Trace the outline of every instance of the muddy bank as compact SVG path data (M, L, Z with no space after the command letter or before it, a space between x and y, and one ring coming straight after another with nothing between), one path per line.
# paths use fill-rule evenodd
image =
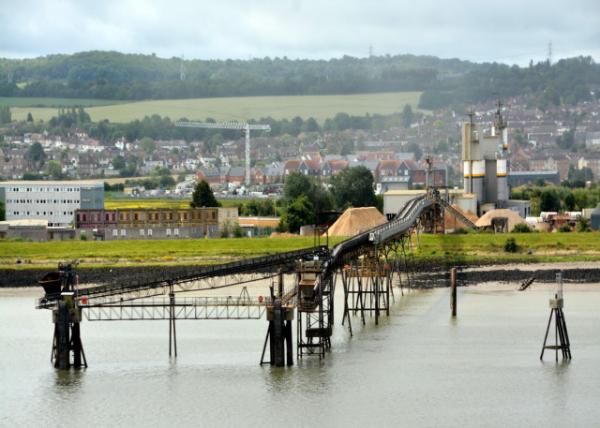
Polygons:
M162 280L171 279L193 275L199 272L202 266L135 266L113 267L100 267L88 268L80 265L77 269L80 284L100 284L105 283L134 284L147 283ZM6 269L0 270L0 287L23 287L38 286L37 281L48 271L37 269L20 269L16 270Z
M469 265L458 266L458 285L465 286L488 282L500 283L505 282L522 282L534 276L536 283L554 283L556 279L556 274L562 272L564 282L573 283L600 283L600 264L596 263L544 263L539 265L533 264L498 265L480 266ZM414 286L426 288L430 287L447 286L449 282L449 267L431 266L426 267L422 266L413 273Z
M566 282L579 283L600 283L600 263L583 263L555 263L499 265L468 265L458 266L458 275L459 285L470 285L486 282L519 282L535 276L537 282L554 282L558 272L563 270L563 277ZM131 285L189 276L197 274L204 266L141 266L101 267L87 268L81 265L78 269L80 284L118 283ZM412 285L418 287L429 287L446 286L449 279L449 266L425 263L420 263L409 267L409 273ZM24 287L37 286L37 282L47 271L37 269L0 269L0 287Z

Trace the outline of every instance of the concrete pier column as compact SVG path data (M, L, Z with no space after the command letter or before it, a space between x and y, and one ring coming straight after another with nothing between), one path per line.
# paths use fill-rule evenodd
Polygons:
M70 324L69 326L70 319L69 308L67 302L63 300L58 302L58 306L55 310L55 343L56 345L54 359L54 367L63 370L70 368Z
M276 299L273 308L273 320L271 333L272 355L271 364L282 368L285 364L285 337L284 333L285 325L284 326L285 318L284 310L282 307L280 299Z

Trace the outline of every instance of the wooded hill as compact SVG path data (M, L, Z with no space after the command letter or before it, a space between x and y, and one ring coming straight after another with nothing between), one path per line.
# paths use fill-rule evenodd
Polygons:
M284 58L268 58L244 60L182 60L178 58L165 59L151 55L125 54L117 52L92 51L68 55L53 55L32 59L0 59L0 96L86 98L121 100L166 99L266 95L344 94L401 91L423 91L420 107L430 109L453 105L460 106L499 97L528 94L541 106L570 104L590 98L590 89L600 85L600 66L589 57L581 57L562 60L551 66L546 62L521 67L492 63L479 64L457 59L442 59L430 56L398 55L363 58L345 57L327 60L295 60ZM182 68L185 76L181 79Z

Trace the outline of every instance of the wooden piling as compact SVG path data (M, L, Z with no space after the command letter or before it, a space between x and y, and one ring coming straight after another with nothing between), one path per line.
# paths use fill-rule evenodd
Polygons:
M451 268L450 271L450 275L451 297L451 309L452 317L456 317L457 315L457 272L456 268Z
M292 322L286 319L285 324L285 340L287 359L287 365L291 367L294 363L293 358L293 354L292 331Z

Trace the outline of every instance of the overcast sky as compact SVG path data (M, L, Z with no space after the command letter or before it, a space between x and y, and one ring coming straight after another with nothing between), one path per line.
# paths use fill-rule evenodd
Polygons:
M600 57L600 0L523 0L517 1L431 0L176 0L0 0L0 56L16 58L92 50L115 50L132 53L154 53L162 57L183 56L187 59L214 59L286 56L290 58L328 58L346 55L363 57L368 55L370 45L374 54L423 54L474 60L524 64L546 58L550 41L553 47L553 59L578 55L591 55L598 61Z

